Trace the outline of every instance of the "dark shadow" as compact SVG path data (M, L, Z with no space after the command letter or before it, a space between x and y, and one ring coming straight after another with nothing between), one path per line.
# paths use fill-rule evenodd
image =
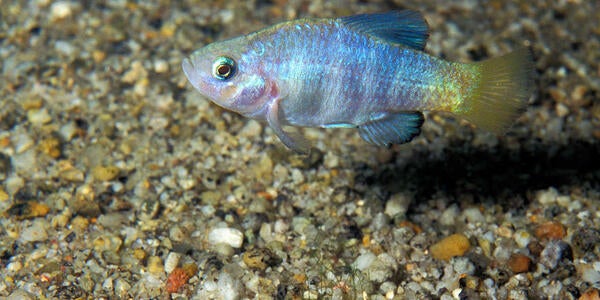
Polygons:
M416 199L425 200L437 193L442 193L449 197L457 198L466 194L489 198L520 197L527 198L529 192L552 187L558 188L571 185L597 187L600 182L600 143L574 141L566 145L545 144L539 141L527 141L519 150L509 149L502 145L492 148L479 148L461 143L455 147L450 146L444 150L443 155L433 158L426 147L415 149L405 165L392 164L365 171L365 166L357 166L357 174L363 177L355 179L371 185L380 185L384 191L391 193L408 190L416 192Z

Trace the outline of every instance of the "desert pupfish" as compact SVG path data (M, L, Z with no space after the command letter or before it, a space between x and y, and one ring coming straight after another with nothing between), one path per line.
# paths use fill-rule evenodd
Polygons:
M284 130L284 126L335 128L357 128L361 137L369 143L381 146L405 143L417 136L424 120L422 111L446 111L463 118L482 128L497 133L506 129L525 106L531 92L533 67L532 57L528 49L522 48L504 56L481 62L467 64L445 61L423 52L428 34L428 26L421 14L415 11L406 10L383 13L357 15L333 19L302 19L281 23L247 35L210 44L194 52L182 62L183 71L192 85L202 94L218 105L251 118L266 121L283 143L298 152L308 152L309 144L300 135Z

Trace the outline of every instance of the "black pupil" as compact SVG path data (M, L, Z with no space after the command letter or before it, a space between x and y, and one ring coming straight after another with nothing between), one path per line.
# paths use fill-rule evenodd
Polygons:
M224 64L220 65L219 65L217 69L217 74L221 76L226 76L230 73L231 69L232 68L228 65Z

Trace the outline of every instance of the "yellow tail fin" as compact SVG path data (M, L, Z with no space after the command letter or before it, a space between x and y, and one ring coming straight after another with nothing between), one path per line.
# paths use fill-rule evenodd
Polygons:
M458 114L481 128L498 134L504 132L514 121L520 112L524 109L531 94L533 83L532 79L534 66L531 53L526 47L503 56L476 63L480 75L479 80L470 97L466 99L463 108Z

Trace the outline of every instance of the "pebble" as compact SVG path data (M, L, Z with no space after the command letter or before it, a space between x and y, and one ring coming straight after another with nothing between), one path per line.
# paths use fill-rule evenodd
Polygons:
M585 252L590 252L594 251L595 247L600 247L600 229L586 227L580 230L576 231L573 235L572 241L573 245L577 250Z
M564 260L569 261L573 261L573 253L571 248L569 244L563 241L558 240L550 240L545 247L541 253L539 262L547 267L551 270L556 269L560 262Z
M0 186L0 202L6 201L6 200L10 199L10 197L6 191L4 190L2 186Z
M120 171L118 167L114 166L97 166L92 170L92 174L95 179L99 181L110 181L115 179L119 175Z
M91 246L99 253L106 251L111 251L115 252L119 250L123 244L122 239L118 236L109 233L98 236L94 239Z
M161 258L157 256L152 256L148 258L147 263L147 267L148 271L152 274L159 275L164 273L164 265Z
M77 189L75 197L69 201L69 206L74 212L83 216L90 217L97 217L101 212L99 205L95 200L95 193L90 185L83 185Z
M554 188L552 187L548 189L543 191L539 191L537 194L537 201L539 201L541 205L547 206L551 204L555 203L558 196L558 191Z
M465 254L471 247L470 243L468 239L465 235L461 234L453 234L443 239L431 246L429 250L431 254L435 259L444 260L448 260L456 256L461 256Z
M51 116L46 109L41 109L37 110L28 110L27 115L28 121L35 125L39 125L38 126L46 124L52 121L52 117Z
M181 256L182 255L176 252L170 252L165 260L164 264L164 268L165 272L170 273L178 266Z
M590 288L584 292L578 299L579 300L600 300L600 291L596 288Z
M539 239L551 239L558 240L563 239L566 235L566 231L563 225L557 222L550 221L537 226L534 232L535 236Z
M600 284L600 271L593 268L589 266L585 266L581 269L584 271L580 271L582 280L589 283L593 285L596 284Z
M43 217L48 214L50 210L49 206L43 203L39 203L35 201L28 201L21 203L16 203L7 210L7 214L12 215L10 216L15 216L17 220L30 219L38 217Z
M509 259L507 264L513 273L522 273L527 272L530 270L531 264L531 259L527 256L523 254L517 253L513 253Z
M22 153L30 149L35 143L34 141L29 135L25 134L15 134L12 139L12 143L14 146L15 151L17 154Z
M453 260L453 264L452 265L455 272L459 274L471 275L473 274L475 270L475 266L474 265L468 257L457 257L457 258Z
M468 208L463 211L463 214L466 219L468 223L473 224L483 223L485 222L485 218L481 212L480 208L474 207L470 207L472 208Z
M57 21L65 19L72 16L73 10L73 9L69 1L57 1L52 4L50 8L50 19L53 21Z
M353 267L361 271L366 269L376 260L377 256L373 253L369 251L367 251L356 258L356 259L353 263Z
M5 299L8 300L32 300L35 298L34 297L22 289L16 289Z
M61 178L67 181L76 182L83 182L85 178L85 174L80 170L75 168L69 168L71 169L61 170L59 174L60 178Z
M40 141L37 147L40 152L45 154L53 158L57 158L61 156L62 151L61 149L62 147L61 142L58 138L54 137L49 137L51 138L42 139L44 140Z
M209 243L215 245L221 243L226 244L234 248L240 248L243 242L243 233L237 229L231 228L216 228L211 230L209 234L208 239Z
M238 134L239 136L251 138L256 137L260 135L262 131L262 126L258 121L254 120L249 120L245 125L240 131Z
M274 254L270 249L266 248L254 248L245 252L242 257L244 262L248 267L259 270L264 271L267 267L271 267L281 263L281 259Z
M514 234L513 237L515 241L520 248L525 248L531 241L532 236L531 235L528 231L520 229L521 230L517 230Z
M390 197L390 198L386 203L385 210L385 214L389 216L389 217L393 217L397 215L404 215L406 212L413 198L403 193L396 193Z
M182 268L176 268L168 275L166 285L166 291L169 293L175 293L179 291L182 286L186 284L190 277L186 271Z
M394 274L396 263L394 259L390 255L386 253L381 253L377 258L370 267L365 270L368 279L372 282L379 285L386 281L391 280Z
M58 40L60 41L56 41L54 46L56 51L66 57L69 57L74 56L76 49L72 44L66 41L62 41Z
M122 298L120 299L126 298L129 293L131 289L131 285L124 279L120 278L115 281L114 290L114 291L118 298Z
M155 60L153 65L154 69L155 72L161 74L159 73L164 73L168 72L169 68L168 62L162 59L158 59L156 60Z
M26 227L21 231L19 239L23 242L39 242L44 241L48 239L48 234L47 229L49 228L49 224L44 220L38 219L39 220L34 220L30 226Z
M459 213L459 209L457 205L453 204L444 210L442 214L439 219L440 224L444 225L445 226L453 226L455 223L458 217Z
M141 80L147 76L147 72L143 65L140 61L134 61L131 65L131 66L130 70L125 73L121 79L122 82L129 84L133 84L140 81Z

